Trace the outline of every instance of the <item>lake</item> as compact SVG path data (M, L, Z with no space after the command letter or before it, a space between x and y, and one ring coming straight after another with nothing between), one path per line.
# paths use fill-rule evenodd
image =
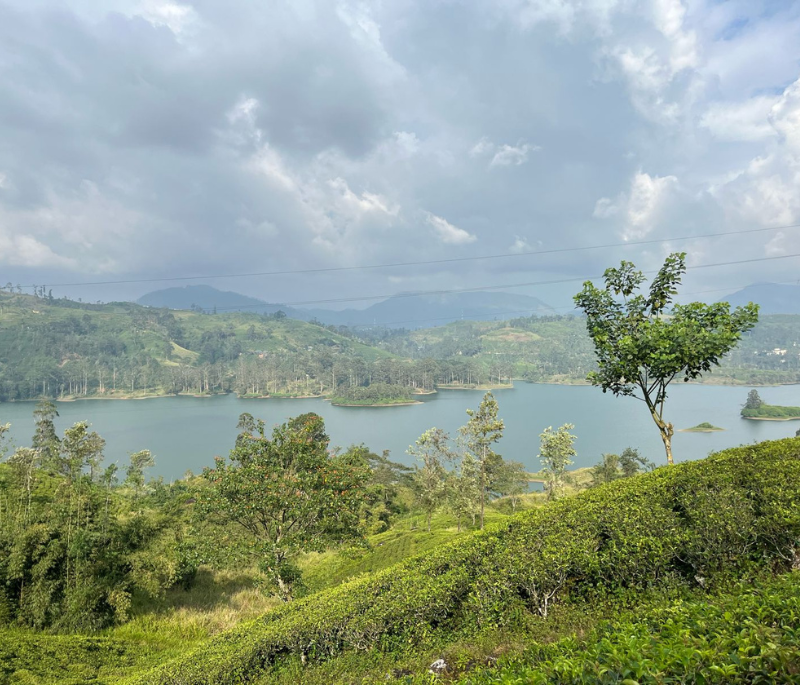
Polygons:
M92 400L57 403L60 416L56 423L60 434L72 423L86 419L107 442L106 460L124 465L130 452L148 448L156 458L154 473L168 480L181 477L188 469L197 473L213 462L214 455L227 455L234 441L239 413L249 412L272 426L304 412L316 412L324 418L332 445L345 446L361 442L377 453L387 448L396 461L412 463L405 451L424 430L434 426L453 432L467 421L466 408L477 408L483 394L479 391L441 391L416 405L378 408L342 408L319 399L286 399L244 400L232 395L205 398L169 397L141 400ZM577 457L575 467L595 465L603 452L619 452L629 445L660 465L666 460L659 434L643 403L632 398L616 398L593 387L517 383L516 387L494 392L507 429L496 450L507 458L520 461L531 470L538 470L539 433L548 426L556 427L568 422L575 424ZM673 448L676 461L705 457L710 451L752 442L794 436L800 421L779 422L747 421L738 416L749 388L680 384L671 389L666 414L678 430L706 421L728 430L717 433L675 433ZM33 430L33 402L0 404L0 423L12 423L11 436L18 445L29 445ZM800 385L758 388L761 398L769 404L800 406Z

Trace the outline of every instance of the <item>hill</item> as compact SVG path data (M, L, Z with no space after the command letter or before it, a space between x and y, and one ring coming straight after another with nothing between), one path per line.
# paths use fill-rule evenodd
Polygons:
M261 314L274 314L281 310L290 318L305 319L310 318L298 311L283 305L270 303L232 291L224 291L205 285L188 285L181 287L174 287L153 291L144 295L138 299L137 303L143 306L165 308L179 310L201 310L210 313L216 310L223 312L240 311Z
M740 306L752 302L760 305L760 315L777 314L800 314L800 285L794 285L767 283L759 283L750 285L720 300L722 302L728 302L733 306Z
M489 320L506 320L515 316L526 315L547 316L555 313L551 307L537 298L528 296L501 292L469 292L434 295L399 295L377 303L362 310L350 309L336 312L323 310L309 310L315 317L323 322L351 326L376 326L415 329L443 325L450 322L462 320L484 321Z
M401 367L409 386L414 382L414 365L358 340L314 324L288 318L282 314L228 313L213 315L177 310L154 309L130 303L92 305L63 300L4 293L0 297L0 400L32 399L42 396L65 398L96 396L119 397L183 393L203 394L235 391L243 395L321 395L338 389L339 384L368 384L373 364L384 362L383 373L396 376ZM374 373L376 382L384 379Z
M237 311L272 314L282 310L288 317L307 321L314 320L328 325L349 326L383 326L391 328L426 328L464 319L475 320L502 320L521 315L551 315L555 311L538 298L501 292L482 292L435 295L399 295L361 309L334 310L297 308L269 302L230 291L222 291L207 285L191 285L153 291L139 298L137 303L145 306L184 310L202 309L208 312L216 311L220 312Z
M795 544L800 534L800 513L795 504L800 493L800 439L790 439L729 450L699 462L682 464L596 488L576 497L520 514L486 531L471 534L386 570L354 580L271 611L258 620L213 638L205 645L130 682L143 685L174 684L378 682L383 680L430 681L420 667L436 654L448 653L453 674L476 666L466 655L496 662L496 656L525 646L555 659L579 656L606 631L605 645L624 639L631 645L629 622L634 616L642 639L632 650L609 653L610 667L593 659L579 663L588 680L557 680L561 682L618 682L655 673L680 676L690 665L670 658L670 650L654 650L646 664L637 659L637 651L654 644L643 631L649 618L652 631L666 624L641 610L649 606L657 616L673 616L664 629L677 650L696 641L707 646L700 655L690 649L692 669L710 674L724 663L727 677L735 681L756 666L784 683L794 669L800 619L797 584L791 577L772 591L784 596L774 602L750 598L740 603L738 612L716 612L720 620L698 625L691 617L703 609L686 605L687 598L714 607L714 595L742 576L766 578L771 569L786 573L797 559ZM532 657L528 682L548 682L548 663ZM743 626L763 624L761 611L772 611L777 619L760 631L745 631ZM749 646L746 659L727 659L740 643ZM736 605L738 600L721 598L720 606ZM603 623L608 617L618 620L617 628ZM728 632L713 632L728 622Z

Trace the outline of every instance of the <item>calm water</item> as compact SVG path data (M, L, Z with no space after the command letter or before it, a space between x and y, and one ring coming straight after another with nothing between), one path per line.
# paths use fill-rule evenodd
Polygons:
M218 455L226 455L234 442L238 414L248 411L271 426L305 412L316 412L324 418L333 445L345 446L362 442L374 451L389 449L396 461L411 463L404 450L426 429L435 426L454 432L467 421L466 408L477 408L483 393L476 391L442 391L418 405L386 408L339 408L321 400L241 400L232 395L207 398L175 397L131 401L97 400L59 403L59 433L76 421L87 420L107 441L106 460L124 463L129 452L149 448L156 457L155 473L168 480L182 476L189 469L198 472ZM538 435L544 428L569 422L575 424L577 467L595 464L603 452L618 452L631 445L659 464L665 461L659 435L643 404L633 398L614 398L593 387L545 385L518 383L516 388L495 392L507 430L497 449L506 457L523 462L530 470L538 469ZM715 450L751 442L793 436L800 422L766 422L741 420L738 413L747 396L747 387L680 385L672 389L667 412L676 429L691 427L703 421L728 429L719 433L676 433L673 446L676 460L697 459ZM0 423L12 422L12 437L18 445L29 444L33 429L33 403L0 403ZM766 403L800 406L800 385L758 389Z

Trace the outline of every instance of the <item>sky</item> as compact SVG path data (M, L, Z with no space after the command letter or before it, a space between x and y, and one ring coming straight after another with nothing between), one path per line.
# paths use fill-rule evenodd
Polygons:
M54 293L88 301L133 299L156 288L199 282L277 302L326 302L328 307L367 306L371 301L334 301L386 294L589 278L626 258L645 270L656 269L670 251L687 251L689 267L774 256L784 259L689 270L683 291L711 301L754 281L798 282L800 254L800 227L678 242L678 237L800 224L800 1L610 0L442 0L343 1L159 0L0 0L0 282L51 285ZM158 279L363 266L496 255L516 255L495 259L325 272L170 281ZM566 308L580 281L508 289ZM550 250L614 244L612 248L552 253Z

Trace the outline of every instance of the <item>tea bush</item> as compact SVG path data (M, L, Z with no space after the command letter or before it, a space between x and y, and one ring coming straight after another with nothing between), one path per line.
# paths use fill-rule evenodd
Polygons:
M232 684L254 680L263 669L283 657L299 654L310 660L330 658L346 650L393 649L425 642L430 636L518 624L531 615L546 616L553 603L572 598L607 600L632 589L667 587L713 587L718 580L732 577L750 567L788 568L796 558L800 532L800 439L788 439L727 450L700 462L686 463L615 482L537 510L524 512L503 523L386 570L284 606L251 623L237 627L180 658L128 682L145 684Z
M673 683L800 683L800 574L792 573L753 587L743 586L714 600L683 602L655 611L640 620L607 622L583 640L567 638L548 645L533 645L521 658L497 668L466 676L459 681L464 685L536 685L548 683L563 685L624 683L630 685Z

